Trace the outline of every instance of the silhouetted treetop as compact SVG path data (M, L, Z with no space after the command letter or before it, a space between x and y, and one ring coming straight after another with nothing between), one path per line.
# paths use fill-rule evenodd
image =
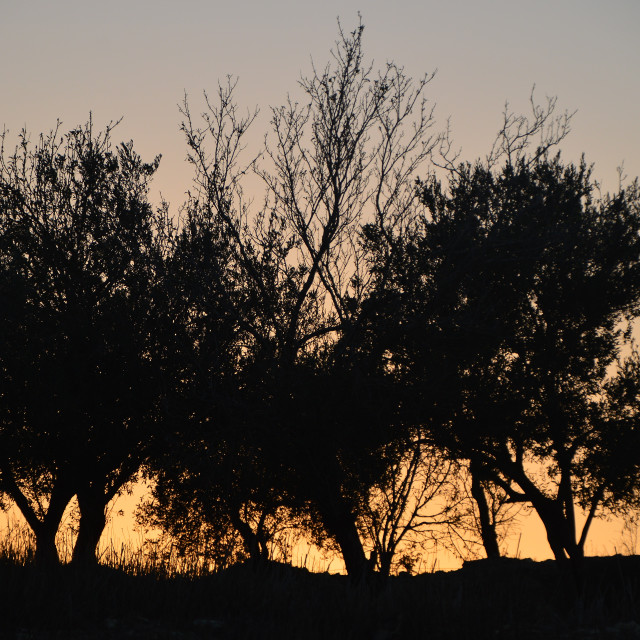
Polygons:
M0 214L1 314L5 334L0 353L3 401L0 434L0 485L15 501L38 538L38 550L48 562L56 557L53 539L63 511L73 495L77 495L82 513L77 551L91 558L104 524L106 504L139 469L151 436L148 425L157 418L155 409L161 388L156 345L159 314L154 292L159 282L167 222L164 211L155 212L147 200L149 182L160 162L144 163L134 150L131 142L111 147L112 123L98 133L90 122L62 135L59 126L32 145L26 131L21 132L17 148L10 155L5 149L3 136L0 157Z

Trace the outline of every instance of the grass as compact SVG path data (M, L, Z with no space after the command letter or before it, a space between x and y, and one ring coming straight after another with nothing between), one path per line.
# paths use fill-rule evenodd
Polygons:
M124 548L105 555L99 568L83 571L66 564L46 573L35 568L30 543L16 530L0 542L0 638L43 639L124 638L194 640L205 639L309 639L334 638L378 640L413 638L447 639L484 638L640 638L640 556L587 559L585 587L578 595L569 577L563 575L552 561L538 563L526 560L480 561L466 564L461 570L391 578L386 583L352 585L345 576L315 573L278 563L254 571L249 565L237 565L221 572L206 572L196 558L179 558L175 553L131 554Z

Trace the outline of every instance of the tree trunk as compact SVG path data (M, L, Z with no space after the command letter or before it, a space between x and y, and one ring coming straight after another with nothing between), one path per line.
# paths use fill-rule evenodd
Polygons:
M105 506L103 496L96 496L88 493L78 492L78 501L80 512L80 518L78 536L73 550L72 561L73 565L92 566L98 563L96 553L98 545L106 524Z
M393 551L385 551L380 553L379 562L380 570L380 574L382 578L388 578L390 574L393 555ZM373 569L373 567L370 568Z
M574 580L574 585L581 589L583 582L584 535L577 543L573 505L573 497L570 483L564 481L555 499L544 495L528 478L520 466L512 476L527 494L533 507L540 518L545 528L548 541L555 559L565 572L570 567Z
M268 559L268 550L265 543L260 538L252 529L253 528L238 515L232 512L231 517L232 523L242 538L245 549L248 554L253 567L257 568L265 563Z
M574 586L580 591L583 585L584 573L584 553L583 546L575 542L575 532L572 521L566 517L560 503L549 500L545 502L533 501L533 505L544 524L549 543L555 558L564 573L572 576Z
M351 511L343 504L338 505L334 503L321 508L321 514L324 525L327 531L339 545L348 575L354 582L358 582L368 577L370 567Z
M471 487L472 496L476 503L478 508L480 523L480 531L482 542L486 552L487 558L499 558L501 554L499 548L495 524L491 518L489 506L486 497L484 489L476 473L471 471L472 484Z
M561 562L567 560L567 555L562 540L561 532L557 530L557 528L543 520L546 532L548 542L553 553L556 561Z
M34 531L36 540L35 561L37 567L45 570L50 569L59 565L60 561L55 541L59 523L52 520L40 524Z
M60 564L59 557L55 541L56 535L66 508L70 501L73 495L67 488L65 483L60 482L52 491L47 512L42 521L38 523L34 530L36 538L36 564L46 569Z
M32 505L18 485L8 465L2 466L3 488L17 506L35 535L36 540L35 561L37 566L45 568L56 566L60 563L55 541L56 535L65 510L74 494L69 485L62 477L57 477L50 495L48 508L41 520L36 513Z

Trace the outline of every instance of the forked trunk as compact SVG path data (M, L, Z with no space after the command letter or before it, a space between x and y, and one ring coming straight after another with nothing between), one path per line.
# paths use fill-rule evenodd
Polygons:
M549 500L546 504L534 500L533 504L545 527L548 541L555 558L562 570L572 575L576 588L581 589L583 582L584 549L582 544L575 542L575 529L572 521L564 515L559 504Z
M60 565L60 561L55 541L57 532L66 508L73 495L66 485L60 482L52 491L48 509L42 520L38 520L31 510L27 519L33 530L36 538L36 549L35 556L36 566L47 569ZM22 513L26 515L24 509Z
M242 538L245 549L249 556L250 561L253 567L257 568L266 564L269 559L268 548L266 542L253 530L251 526L235 513L231 515L232 523Z

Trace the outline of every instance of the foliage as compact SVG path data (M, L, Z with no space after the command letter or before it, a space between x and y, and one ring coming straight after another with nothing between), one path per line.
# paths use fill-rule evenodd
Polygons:
M158 421L157 404L161 386L158 362L150 357L156 350L158 312L153 295L165 222L162 212L155 213L147 200L148 184L160 161L144 164L128 142L112 150L111 141L112 124L96 135L90 122L61 136L59 126L33 146L24 130L14 153L8 156L3 145L0 155L0 311L4 334L0 355L2 407L0 421L0 488L15 501L37 536L40 551L54 558L53 539L66 505L74 494L79 496L81 511L96 511L90 539L100 535L104 521L104 509L109 500L136 471L145 457ZM88 543L87 556L93 553L97 540Z
M531 158L522 156L498 169L480 164L459 166L450 175L446 191L434 176L420 184L427 212L404 250L413 262L411 270L401 261L397 267L400 289L409 292L404 308L408 310L407 333L400 337L404 348L395 352L397 366L408 370L431 437L458 458L471 459L478 469L505 491L511 500L531 502L545 524L556 557L580 556L592 517L615 484L617 454L600 431L605 405L608 367L617 360L625 322L638 315L640 223L635 189L597 199L590 168L583 161L578 167L540 153ZM575 500L591 514L582 533L575 537ZM589 464L596 451L608 463ZM531 471L542 466L546 471L536 479Z
M394 63L376 75L362 60L362 25L350 34L341 33L330 64L299 82L304 99L272 109L272 129L260 162L243 162L243 143L256 114L240 115L233 98L234 81L220 87L216 102L205 96L206 110L198 126L185 99L181 109L190 162L194 169L194 187L189 206L189 220L213 229L225 252L223 267L206 278L225 292L219 297L202 287L189 289L195 317L202 319L198 344L213 344L216 353L194 354L192 388L202 389L202 412L195 422L186 422L182 446L186 476L196 476L198 461L187 451L193 441L215 465L243 473L236 487L243 493L225 513L238 513L239 506L252 504L273 514L273 495L295 513L315 513L326 533L339 543L351 574L363 573L365 558L356 525L358 507L382 464L374 454L395 437L388 406L381 412L381 377L358 365L347 354L358 325L361 304L367 292L368 276L357 234L365 219L391 227L416 201L412 176L427 156L432 143L428 134L432 119L423 96L429 77L413 84ZM244 196L243 181L250 171L265 184L265 197L256 210ZM210 478L205 505L222 496L214 478ZM179 474L172 481L171 495L177 496L190 482L177 481ZM215 324L223 318L228 331Z

